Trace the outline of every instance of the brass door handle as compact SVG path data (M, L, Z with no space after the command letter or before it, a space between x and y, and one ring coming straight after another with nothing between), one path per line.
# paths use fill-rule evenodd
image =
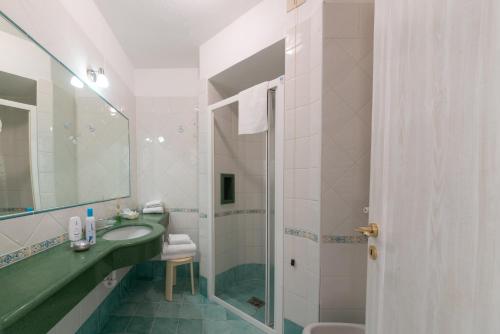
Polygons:
M379 233L379 227L378 225L374 223L370 223L368 226L360 227L356 228L355 231L358 232L362 233L364 236L369 237L377 237Z

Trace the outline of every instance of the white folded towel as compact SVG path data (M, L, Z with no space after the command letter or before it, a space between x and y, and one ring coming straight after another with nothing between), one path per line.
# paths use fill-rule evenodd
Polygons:
M145 208L162 207L163 205L161 201L159 200L155 200L148 202L145 204Z
M190 235L184 234L169 234L168 240L168 244L171 245L175 245L188 244L192 243L192 241L189 236Z
M183 253L171 255L166 254L162 254L161 257L162 260L170 260L187 258L196 256L196 252L195 251L193 252Z
M143 209L143 213L147 214L150 213L164 213L164 211L163 207L154 207L152 208L145 208Z
M268 106L268 100L267 100L269 84L267 81L257 85L243 91L238 94L238 134L253 134L263 132L268 130L268 116L267 112Z
M197 245L192 242L188 244L176 245L169 245L168 243L164 243L163 248L163 254L167 256L179 256L179 254L187 254L196 253L196 246Z

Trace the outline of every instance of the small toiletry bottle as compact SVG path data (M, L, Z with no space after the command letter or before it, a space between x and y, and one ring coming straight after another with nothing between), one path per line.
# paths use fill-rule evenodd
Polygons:
M69 220L68 227L68 237L71 242L71 247L75 246L74 245L74 242L78 241L82 239L82 225L80 217L76 216L75 217L71 217Z
M93 246L96 242L96 234L95 219L93 215L93 209L88 207L87 212L87 216L85 220L85 226L86 240Z
M116 221L118 224L121 223L122 218L121 215L121 209L120 204L118 201L116 208Z

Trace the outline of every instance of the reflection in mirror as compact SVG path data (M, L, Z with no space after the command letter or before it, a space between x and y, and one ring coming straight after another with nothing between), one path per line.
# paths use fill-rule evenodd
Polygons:
M34 203L30 165L30 153L29 142L30 134L29 109L23 109L10 106L4 101L0 101L0 187L2 190L0 200L0 215L19 212L23 212L26 208L30 208L34 207Z
M31 211L51 209L130 196L129 137L128 120L115 108L93 91L56 59L34 42L7 19L0 16L0 129L0 216Z

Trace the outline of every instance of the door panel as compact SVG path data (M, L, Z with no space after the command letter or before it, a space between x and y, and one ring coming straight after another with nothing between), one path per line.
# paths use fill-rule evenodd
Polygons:
M369 242L379 248L379 258L375 261L369 260L367 311L367 334L408 334L435 333L443 334L500 333L500 249L495 243L500 231L500 71L500 8L497 0L463 0L445 1L425 0L386 1L376 1L375 19L374 86L370 210L370 221L380 224L380 237Z

